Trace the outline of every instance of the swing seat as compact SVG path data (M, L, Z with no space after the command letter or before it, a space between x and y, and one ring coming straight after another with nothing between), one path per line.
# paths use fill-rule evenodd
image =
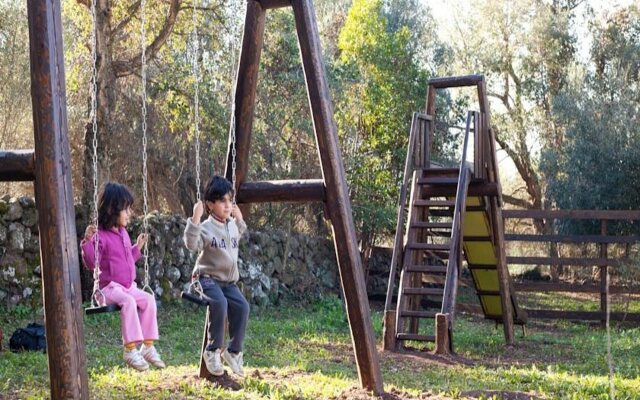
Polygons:
M111 305L99 306L93 306L85 309L85 314L88 315L100 314L104 313L113 312L119 312L122 308L116 304L109 304Z
M181 293L181 297L182 299L193 303L199 305L203 306L207 306L208 304L207 302L200 297L186 291L182 291Z

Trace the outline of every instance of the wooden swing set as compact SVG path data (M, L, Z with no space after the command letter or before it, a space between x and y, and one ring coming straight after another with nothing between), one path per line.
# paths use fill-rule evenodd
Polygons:
M312 0L248 0L237 77L233 118L235 122L236 172L235 186L238 203L271 202L323 202L331 224L360 382L362 387L376 394L384 392L370 316L362 267L359 253L331 98L326 76ZM59 0L37 0L28 2L31 85L35 146L34 150L0 150L0 181L34 181L36 204L38 210L45 317L49 366L51 399L89 399L86 362L78 248L72 187L66 104L65 74L63 53L61 5ZM267 10L292 6L294 15L323 179L246 182L260 56L263 43ZM225 174L231 180L232 148L230 143Z

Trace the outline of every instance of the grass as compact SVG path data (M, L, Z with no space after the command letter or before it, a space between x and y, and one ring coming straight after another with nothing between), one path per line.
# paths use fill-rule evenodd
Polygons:
M340 299L329 297L307 304L293 304L252 311L245 349L248 375L246 379L230 379L231 384L218 384L197 378L197 368L205 310L180 303L164 304L159 314L162 338L157 345L169 368L138 373L123 366L121 353L118 314L106 314L85 318L85 337L91 399L365 399L370 397L359 386L346 315ZM423 351L407 353L381 353L380 362L388 399L492 397L499 398L505 393L526 393L537 398L560 399L608 399L609 388L604 330L589 325L564 322L546 323L530 322L526 338L519 332L515 348L505 348L501 327L473 316L460 316L455 323L455 343L457 355L445 359ZM14 353L0 352L0 399L30 399L49 398L47 356L39 353ZM613 329L616 399L640 399L640 344L640 329ZM20 309L0 310L0 321L5 331L5 347L9 332L35 318L28 310ZM377 337L381 338L382 312L374 311L372 318Z

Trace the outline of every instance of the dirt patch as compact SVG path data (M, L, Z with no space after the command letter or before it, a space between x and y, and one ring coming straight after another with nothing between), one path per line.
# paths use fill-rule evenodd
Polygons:
M430 365L443 366L453 366L458 365L473 366L479 363L475 361L456 354L446 355L440 355L424 350L404 349L397 352L386 352L382 351L382 347L378 349L382 361L386 360L398 364L414 363L412 364L417 367L422 367Z
M208 379L202 379L196 374L170 375L168 374L164 376L161 382L155 382L147 386L146 391L149 393L167 391L174 392L184 384L192 385L196 387L211 385L232 391L237 391L242 388L241 379L229 375L226 370L223 375L218 377L212 376Z
M433 400L450 400L451 398L433 394L428 392L422 393L416 397L404 392L395 390L390 393L385 393L381 396L373 396L368 392L366 390L353 388L344 392L339 396L334 398L334 400L426 400L424 399Z
M482 390L474 391L463 392L460 394L466 398L473 399L478 399L495 398L503 400L543 400L546 398L537 396L536 395L523 392L500 391Z

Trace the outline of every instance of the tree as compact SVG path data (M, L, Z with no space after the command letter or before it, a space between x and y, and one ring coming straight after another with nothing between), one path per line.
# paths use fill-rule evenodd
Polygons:
M110 179L111 173L110 146L117 142L114 137L118 131L118 112L119 80L138 74L141 66L141 48L139 40L140 25L133 26L140 10L141 1L126 4L107 0L97 0L96 5L95 36L96 65L96 115L98 134L98 166L103 178ZM170 0L162 4L167 13L162 19L158 18L159 9L145 10L151 17L155 15L157 19L149 18L149 32L158 32L147 44L146 49L147 58L151 61L166 42L174 27L180 7L180 0ZM66 16L74 20L77 25L84 26L89 39L94 28L91 18L91 0L76 0L77 8L68 0L66 4ZM84 137L84 157L83 176L88 177L92 176L92 142L94 133L91 122L86 125ZM90 204L92 188L89 179L84 179L83 184L83 204ZM92 49L90 39L86 47Z
M2 85L0 92L0 149L26 149L33 148L33 126L31 118L31 99L29 91L30 83L29 48L26 3L20 2L0 2L0 81ZM14 183L1 183L2 191L8 193L15 191L32 192L33 185L23 184L19 189L14 185L21 185Z
M573 75L571 85L566 88L557 99L555 109L562 123L566 128L564 146L547 150L542 160L542 168L548 181L548 197L559 208L612 209L635 209L640 201L640 149L637 145L640 141L640 129L637 122L640 118L640 13L635 5L615 13L603 22L596 18L592 18L592 31L594 39L591 51L590 63ZM588 223L573 223L562 227L568 231L599 233L599 226ZM623 234L639 230L626 223L610 225L611 229Z
M428 74L419 55L421 50L431 43L418 41L415 33L421 31L420 26L427 26L434 23L424 14L407 12L419 8L416 1L392 2L354 0L339 38L340 63L336 67L340 82L336 111L352 198L355 222L361 237L361 247L365 251L374 244L377 236L394 232L398 188L403 174L411 113L424 108Z
M192 3L179 0L164 0L158 3L147 3L146 14L147 107L150 207L174 210L181 207L187 212L195 197L194 158L191 145L193 138L193 77L191 73L191 51L187 48L192 28ZM129 183L135 190L142 186L140 173L141 165L141 133L141 93L140 70L141 66L140 1L118 2L99 0L97 4L97 89L98 151L100 182L111 179ZM222 79L219 75L230 58L222 46L230 27L225 25L227 21L237 25L238 18L229 18L225 13L238 2L211 1L203 3L195 12L200 32L200 56L199 63L203 77L201 84L202 156L205 160L223 132L225 143L228 117L224 112L230 90L220 95L220 83L230 86L231 78ZM71 66L69 73L70 115L87 115L86 107L92 63L90 56L92 25L89 0L65 0L63 18L71 22L65 26L75 44L66 48L66 58ZM89 122L83 129L83 144L76 147L75 158L84 157L84 163L81 175L83 190L82 203L89 204L92 170L92 126ZM209 164L205 161L203 175L212 172Z

